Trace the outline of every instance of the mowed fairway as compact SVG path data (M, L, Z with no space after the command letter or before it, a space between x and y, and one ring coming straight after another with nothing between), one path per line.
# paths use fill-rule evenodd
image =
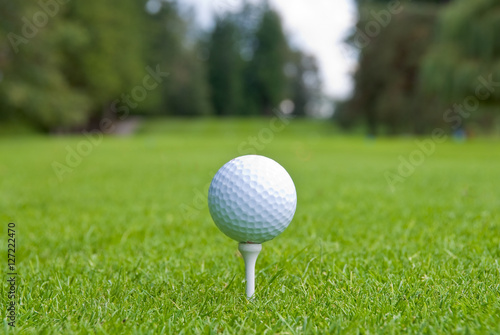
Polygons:
M66 164L67 146L76 150L86 137L30 137L0 138L0 219L2 226L2 272L7 273L7 222L16 222L16 263L18 275L16 334L72 334L283 333L398 333L485 334L500 333L500 141L496 139L474 139L465 143L446 142L438 146L409 177L391 189L386 180L385 171L397 172L400 155L407 158L417 147L413 139L368 139L339 135L328 122L294 121L281 130L281 123L271 124L270 120L174 121L148 122L134 137L107 137L58 181L52 162ZM212 222L205 202L208 185L216 171L227 161L252 149L248 136L257 137L257 153L275 159L287 169L294 180L298 196L297 212L290 226L281 236L265 244L256 264L256 299L250 303L244 296L244 264L237 251L237 244L221 233ZM13 332L6 324L7 283L2 281L2 332Z

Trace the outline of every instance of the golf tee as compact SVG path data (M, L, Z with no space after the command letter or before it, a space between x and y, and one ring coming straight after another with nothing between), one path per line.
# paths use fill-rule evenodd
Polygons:
M238 249L242 255L244 260L245 266L246 290L246 296L250 299L254 295L255 289L255 266L257 258L259 254L262 249L262 245L260 244L239 243Z

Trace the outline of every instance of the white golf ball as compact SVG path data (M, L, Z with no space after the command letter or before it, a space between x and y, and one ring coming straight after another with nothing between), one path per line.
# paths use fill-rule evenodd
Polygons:
M225 164L216 174L211 183L208 194L208 204L211 215L218 228L229 237L239 242L263 243L274 238L283 232L288 226L292 219L296 209L297 198L294 184L290 176L282 166L270 158L256 155L249 155L236 158Z

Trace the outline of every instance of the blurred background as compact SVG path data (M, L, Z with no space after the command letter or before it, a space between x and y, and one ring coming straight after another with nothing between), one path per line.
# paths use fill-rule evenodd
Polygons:
M83 130L100 129L104 132L131 132L143 119L164 117L204 118L209 117L267 117L280 113L299 118L318 118L334 123L346 131L375 135L430 134L436 127L464 135L500 133L500 3L495 0L429 0L399 1L341 0L337 1L231 0L86 0L0 1L0 132L5 133L35 132L52 134L79 133ZM119 127L103 126L103 120L119 125Z

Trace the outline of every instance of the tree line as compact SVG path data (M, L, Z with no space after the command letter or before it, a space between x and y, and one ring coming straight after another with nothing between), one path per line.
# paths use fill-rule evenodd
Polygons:
M437 128L449 131L499 131L500 123L500 2L496 0L414 1L410 2L381 0L377 1L358 0L360 17L355 30L348 40L353 49L359 52L359 66L354 75L355 89L352 97L339 105L335 118L344 128L349 129L362 125L371 134L399 134L403 133L428 134Z
M287 111L299 116L311 114L323 97L316 59L291 45L283 29L280 17L264 0L260 5L244 3L240 9L219 14L210 30L199 29L190 15L185 15L176 1L144 0L88 0L84 2L65 0L0 1L0 122L23 122L43 132L70 131L96 127L104 119L125 119L131 115L206 116L268 116L286 100ZM451 131L500 129L500 2L496 0L412 0L358 0L359 21L347 41L359 64L353 76L355 87L351 98L336 104L334 120L345 129L365 128L370 134L430 133L437 127Z
M78 1L61 0L0 1L0 121L27 123L43 132L64 131L94 127L102 118L123 119L131 115L164 115L188 117L209 115L226 116L249 116L268 115L285 100L293 101L295 115L305 115L313 102L321 98L321 84L315 58L291 46L284 32L280 16L265 2L259 5L245 3L239 11L219 14L212 28L207 31L198 28L189 15L184 15L177 1L97 0Z

